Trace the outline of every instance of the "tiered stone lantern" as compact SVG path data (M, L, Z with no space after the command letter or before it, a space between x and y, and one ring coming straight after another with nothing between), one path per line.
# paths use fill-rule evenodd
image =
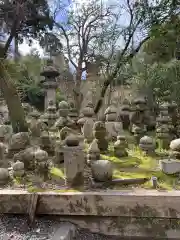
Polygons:
M171 131L173 127L172 125L172 121L170 115L169 117L168 109L168 105L167 103L163 103L160 107L159 110L160 108L160 113L157 119L156 118L157 125L156 127L158 128L162 126L163 125L165 125L169 130L170 131Z
M69 114L68 115L73 121L77 122L78 118L78 112L76 108L75 107L74 103L72 102L68 105L70 105Z
M132 105L132 111L130 119L131 125L131 132L135 133L134 132L134 129L136 129L136 130L141 128L144 131L148 130L147 129L146 123L147 121L145 114L145 113L147 109L147 104L145 98L141 97L133 100ZM138 131L139 133L139 130Z
M56 111L56 106L54 102L52 101L54 100L50 100L48 104L47 110L46 111L44 115L43 116L44 121L47 123L49 128L53 126L56 121L58 117L58 115Z
M90 119L94 120L94 114L95 116L93 105L91 102L89 102L86 107L82 110L82 113L80 118L77 122L77 123L80 127L81 128L82 128L86 121L86 120Z
M171 119L168 112L168 102L164 103L160 106L160 112L159 116L156 120L157 124L156 125L156 136L158 140L159 144L159 147L165 149L169 149L169 145L171 140L171 136L170 134L173 128Z
M65 101L61 101L59 104L59 117L56 122L55 125L55 127L59 129L60 130L64 127L73 127L74 125L74 121L70 119L69 115L68 117L69 111L69 104Z
M131 109L130 108L130 104L128 100L127 99L123 99L125 100L123 101L119 116L119 120L123 123L122 124L124 130L128 130L130 125L130 113Z
M58 86L58 85L55 78L59 76L59 72L51 65L53 65L51 60L49 60L46 67L44 69L41 73L40 75L45 77L45 81L43 82L44 88L46 92L45 99L45 109L47 109L49 101L52 100L54 102L56 102L56 90Z

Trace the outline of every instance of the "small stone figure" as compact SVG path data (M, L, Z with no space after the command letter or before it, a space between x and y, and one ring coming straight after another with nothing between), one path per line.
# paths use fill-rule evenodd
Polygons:
M136 144L139 144L140 139L144 134L146 131L145 126L139 127L141 126L133 125L132 128L132 132L134 136Z
M18 161L16 162L12 165L13 171L13 176L16 177L23 177L25 173L24 164L23 162Z
M90 145L88 149L87 160L88 164L92 162L90 161L95 161L100 159L100 151L98 147L98 143L97 139L94 139Z
M122 123L117 121L117 107L116 109L115 105L112 105L108 107L105 112L105 121L106 119L105 125L107 133L107 139L113 141L114 139L115 141L117 137L120 132L121 130L122 132Z
M114 155L119 158L123 157L127 157L128 155L127 151L126 150L127 146L128 148L128 142L127 144L125 136L121 135L122 136L117 136L117 140L114 144Z
M36 170L41 174L39 175L43 175L44 179L46 180L48 176L48 169L49 171L48 166L49 168L48 163L48 153L46 151L39 149L35 152L35 160Z
M87 143L91 143L93 139L93 129L94 123L93 119L89 118L88 120L87 118L82 128L82 132L85 140Z
M176 159L180 160L180 138L178 139L172 140L170 143L171 157L175 158Z
M18 133L17 133L13 135L12 136L10 140L9 146L8 149L8 156L9 158L13 157L14 154L20 152L20 151L25 149L26 148L30 145L30 140L29 133L25 132L20 132Z
M94 114L93 104L90 102L89 102L86 107L82 110L81 116L77 122L77 124L80 126L81 130L84 125L86 121L86 120L91 119L94 121L94 117L95 113Z
M152 138L148 136L145 136L141 138L139 142L139 146L141 150L145 152L147 155L151 155L155 153L155 147L156 147L154 142Z
M72 121L68 115L69 113L69 104L67 102L63 101L62 100L59 104L59 117L55 124L55 127L59 129L60 131L63 127L67 126L65 127L73 127L75 123L74 123L73 119Z
M107 134L105 126L105 123L104 123L100 121L96 122L95 123L93 129L93 133L96 140L97 138L98 147L100 150L101 151L107 151L108 147L108 142L106 138Z
M34 110L34 111L30 113L31 119L29 126L29 129L31 133L31 136L34 138L39 138L41 134L41 122L39 120L40 114L39 112Z

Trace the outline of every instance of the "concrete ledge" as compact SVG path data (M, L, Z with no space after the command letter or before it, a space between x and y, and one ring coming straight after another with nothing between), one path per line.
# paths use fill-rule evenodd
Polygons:
M180 206L179 202L180 198L180 191L163 192L143 190L133 191L110 191L106 192L67 192L63 193L49 192L37 193L38 199L35 214L63 215L80 216L96 216L119 217L127 217L170 218L180 219ZM29 214L29 209L32 208L32 194L26 191L16 190L0 190L0 213L8 213Z

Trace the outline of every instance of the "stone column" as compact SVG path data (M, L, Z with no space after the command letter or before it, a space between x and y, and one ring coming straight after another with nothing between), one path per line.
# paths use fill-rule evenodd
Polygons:
M85 159L85 155L83 150L81 146L66 146L63 148L64 156L64 169L66 178L66 182L67 186L72 187L79 186L83 186L84 182L84 175Z
M51 64L53 64L49 61L47 65L41 73L40 75L45 77L45 80L43 84L46 92L45 95L45 109L47 109L48 105L49 102L52 101L55 103L56 101L56 90L58 86L57 82L56 81L56 77L60 76L59 75L59 73Z

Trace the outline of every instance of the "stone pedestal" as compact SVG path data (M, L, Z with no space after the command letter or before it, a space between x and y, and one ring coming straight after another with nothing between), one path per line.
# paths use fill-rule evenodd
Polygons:
M172 159L163 159L165 160L161 160L160 163L160 167L163 172L167 174L172 174L179 173L180 171L180 161L179 161Z
M64 168L66 179L66 184L71 187L80 186L81 186L84 184L84 180L83 173L85 165L85 155L83 149L79 146L75 146L69 147L71 146L66 146L63 148L64 156Z

